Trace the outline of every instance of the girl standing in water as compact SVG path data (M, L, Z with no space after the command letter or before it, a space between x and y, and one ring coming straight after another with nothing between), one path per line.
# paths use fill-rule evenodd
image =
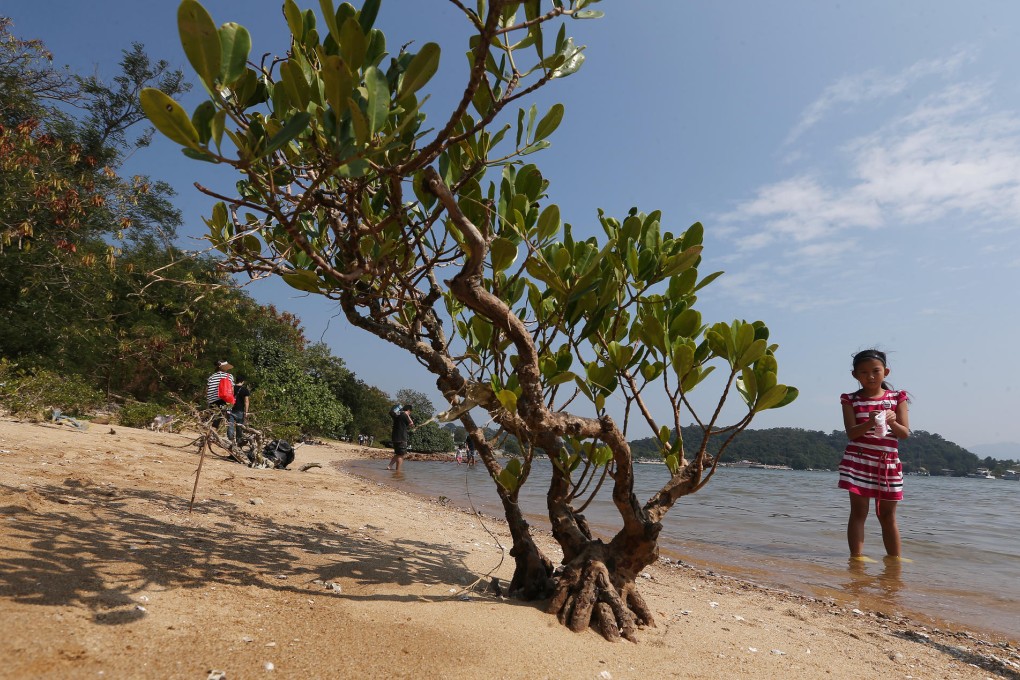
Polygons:
M863 559L864 529L869 510L870 499L874 498L886 553L892 557L900 557L901 549L900 535L895 516L897 504L902 498L902 466L898 456L898 440L909 436L908 397L905 391L892 389L884 380L890 373L884 351L870 349L854 354L852 376L862 385L858 391L840 396L846 432L849 440L839 467L838 487L849 491L850 507L847 536L851 559Z

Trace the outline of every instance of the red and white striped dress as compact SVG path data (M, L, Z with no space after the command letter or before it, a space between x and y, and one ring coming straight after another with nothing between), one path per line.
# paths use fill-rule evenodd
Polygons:
M873 429L849 442L839 465L839 478L838 487L864 497L893 501L902 500L903 475L901 463L898 456L898 440L890 434L885 437L876 437ZM865 398L858 393L840 394L840 403L851 404L858 424L869 420L871 411L882 410L896 410L897 405L907 400L907 392L900 390L886 390L879 398Z

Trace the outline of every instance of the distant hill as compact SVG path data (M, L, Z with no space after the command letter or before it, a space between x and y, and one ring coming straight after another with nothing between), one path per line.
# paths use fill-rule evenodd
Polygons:
M830 433L794 428L769 428L771 429L746 430L738 435L727 448L723 458L724 463L745 460L771 465L786 465L796 469L836 469L847 442L845 433L840 429ZM900 441L899 450L905 472L914 472L923 468L935 475L963 475L974 471L978 467L1007 468L1016 463L1010 458L995 459L995 465L935 433L916 430L908 439ZM636 458L659 459L657 439L647 438L630 442L632 451ZM701 440L701 429L695 426L682 428L683 438L688 449ZM714 437L709 446L709 453L716 455L722 443L722 437Z

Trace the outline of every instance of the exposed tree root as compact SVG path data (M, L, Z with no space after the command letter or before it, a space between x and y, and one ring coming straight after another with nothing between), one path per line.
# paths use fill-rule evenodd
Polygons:
M556 615L559 621L575 632L581 632L593 626L608 641L618 641L621 637L636 643L638 629L645 626L654 627L654 618L646 603L637 591L633 581L626 581L618 585L614 584L603 556L592 556L603 551L589 548L586 552L586 556L577 558L563 569L547 611Z

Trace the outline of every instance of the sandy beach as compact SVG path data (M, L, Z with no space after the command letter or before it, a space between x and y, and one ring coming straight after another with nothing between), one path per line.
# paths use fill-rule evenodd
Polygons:
M506 584L512 572L509 537L499 517L482 517L355 478L341 470L344 459L369 456L384 466L389 453L341 443L300 447L293 470L254 470L215 455L205 458L193 512L188 512L198 459L193 436L94 424L84 432L60 424L0 421L0 601L0 678L407 678L921 678L1020 678L1020 647L1017 642L944 624L937 627L896 615L783 592L663 560L642 577L641 590L658 617L656 627L642 630L639 643L608 643L594 633L573 634L544 611L544 604L505 600L487 587L494 577ZM559 555L550 536L538 537L554 562ZM323 464L302 473L295 468L311 461ZM407 461L404 474L414 475L414 461Z

